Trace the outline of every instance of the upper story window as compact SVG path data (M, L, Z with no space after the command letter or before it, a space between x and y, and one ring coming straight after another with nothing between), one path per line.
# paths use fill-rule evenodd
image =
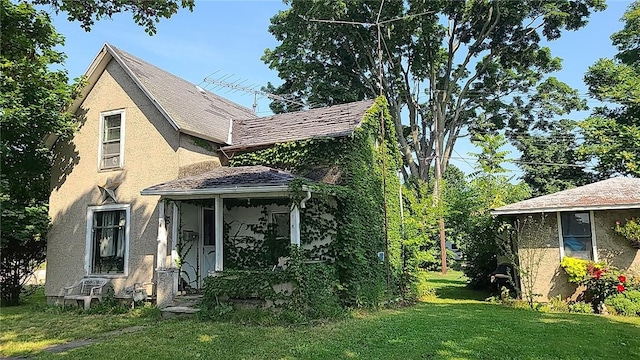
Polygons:
M99 169L102 170L122 168L124 163L124 128L125 118L124 110L106 112L101 114L101 134L99 154Z
M560 213L560 230L561 248L563 252L563 256L567 256L577 258L588 260L593 260L597 261L595 254L595 239L593 238L591 213L588 210L583 212L566 212Z

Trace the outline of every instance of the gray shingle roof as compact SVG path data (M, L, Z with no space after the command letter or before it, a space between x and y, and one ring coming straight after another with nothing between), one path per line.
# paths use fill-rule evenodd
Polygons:
M249 118L234 121L233 136L233 145L224 147L223 150L237 150L270 145L277 143L314 138L329 137L337 137L350 135L361 122L366 112L373 104L375 100L362 101L303 111L279 114L267 117Z
M546 212L582 210L599 210L635 208L640 208L640 179L636 178L631 178L617 177L587 185L538 197L501 207L490 212L495 215L520 214Z
M182 193L186 195L190 193L199 192L210 190L211 193L215 193L215 190L226 189L236 189L242 187L246 188L253 187L280 186L286 186L297 177L289 172L277 170L263 166L244 166L242 167L219 167L211 171L197 175L161 183L142 190L142 195L152 195L173 194Z
M155 99L182 132L201 137L223 144L227 144L231 119L256 117L252 111L226 99L205 90L201 92L191 83L142 60L130 54L106 43L106 46L130 72L149 95Z

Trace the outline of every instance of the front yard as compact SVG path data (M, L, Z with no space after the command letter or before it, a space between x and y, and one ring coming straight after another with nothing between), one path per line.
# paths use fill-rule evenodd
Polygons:
M137 313L121 315L82 315L28 304L19 308L3 308L0 317L0 356L28 356L47 359L51 358L78 359L97 358L173 359L177 358L226 359L330 359L341 358L374 359L623 359L640 358L640 318L606 317L594 315L542 313L490 304L481 300L484 296L464 289L464 282L459 273L452 272L445 277L435 274L430 274L430 282L439 296L407 308L353 313L348 319L318 325L278 326L260 326L186 320L156 320ZM92 344L56 353L42 350L48 346L86 338L96 339ZM132 332L113 332L117 329L132 329Z

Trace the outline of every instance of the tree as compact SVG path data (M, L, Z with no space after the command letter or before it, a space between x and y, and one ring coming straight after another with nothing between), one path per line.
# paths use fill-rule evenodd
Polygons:
M540 46L541 39L552 40L559 38L563 30L576 30L585 25L591 11L604 10L603 0L554 0L537 2L505 1L372 1L346 0L333 2L301 0L284 0L291 7L273 16L269 30L280 43L273 49L266 50L262 60L277 72L284 83L277 87L269 84L267 89L278 94L289 94L310 106L334 104L374 97L382 91L389 101L406 169L405 178L428 179L432 164L446 170L455 142L466 127L471 132L503 128L507 125L521 129L531 126L536 119L547 117L555 111L569 111L576 106L577 93L555 79L546 77L548 73L560 69L560 59L553 57L548 48ZM271 108L277 112L293 110L294 106L275 100ZM382 51L382 63L378 55L378 48ZM408 116L402 119L403 109ZM383 75L379 78L380 67Z
M595 161L598 174L602 179L618 174L640 177L640 2L636 1L629 6L623 17L625 24L623 29L613 34L611 38L618 51L614 59L600 59L588 69L584 79L590 95L599 100L610 102L615 107L605 106L596 108L590 117L580 123L585 140L578 152L588 160Z
M73 129L73 121L70 115L64 113L72 98L71 88L67 83L67 74L64 70L49 71L50 64L61 64L64 60L64 55L54 49L64 41L55 31L46 13L37 11L30 5L24 3L15 5L8 0L1 0L0 16L3 20L1 37L2 49L0 64L3 75L0 81L1 135L2 171L0 175L0 195L2 202L2 211L0 241L2 250L0 275L1 285L1 299L3 304L17 305L22 287L27 278L45 259L46 235L48 224L48 207L50 156L42 141L49 134L69 134Z
M466 256L467 264L464 271L470 281L470 286L478 288L489 287L489 275L497 266L497 256L505 253L505 249L510 247L510 243L505 243L498 236L501 231L502 221L495 218L490 214L490 210L504 205L522 200L530 196L530 190L526 183L512 184L507 170L502 166L510 152L501 149L508 141L501 135L486 135L477 139L476 143L482 151L476 154L470 154L477 159L478 164L469 184L469 191L462 195L468 199L467 220L464 224L467 235L462 241L461 246Z
M283 0L292 7L273 16L269 30L280 43L273 49L266 49L262 60L277 72L284 83L278 87L268 84L267 91L282 95L288 95L311 106L335 104L383 95L388 99L404 164L401 169L407 183L416 183L416 191L422 181L427 181L433 164L435 181L433 196L434 206L441 206L441 181L457 140L465 129L471 133L506 128L528 129L538 121L572 110L581 104L577 92L547 74L561 69L561 59L552 57L549 48L540 46L542 39L550 41L560 37L562 30L577 30L585 25L591 12L605 9L604 0L548 0L539 2L500 0L439 1L399 0L346 0L330 2L319 0ZM442 272L446 272L444 219L439 218ZM299 108L275 99L271 107L275 113ZM404 108L408 117L402 118Z
M55 48L63 43L63 37L56 32L47 13L35 10L34 6L27 2L16 4L9 0L0 0L0 17L2 21L0 63L0 118L2 169L0 176L0 200L2 204L0 227L0 299L3 305L16 305L23 286L30 274L45 260L47 231L49 222L48 207L51 161L51 155L43 141L48 134L55 134L63 137L71 135L75 127L75 118L65 112L75 95L75 86L69 85L66 71L51 69L63 64L66 56ZM135 21L151 34L155 32L154 24L161 17L168 17L177 11L177 1L158 2L154 1L108 0L35 0L36 4L50 4L55 11L68 11L70 20L80 20L87 31L95 20L123 11L131 11ZM183 0L180 5L193 8L193 0Z
M115 14L123 12L131 12L134 22L143 27L148 34L152 35L156 33L156 29L155 25L162 18L169 18L176 13L181 8L186 8L192 11L195 4L195 0L174 0L152 1L126 0L33 0L34 4L46 5L50 5L56 13L62 11L68 13L68 21L79 21L83 29L90 31L91 27L96 21L105 18L110 18Z
M532 196L539 196L556 192L570 188L587 184L592 182L592 176L585 170L585 166L578 153L578 142L577 123L571 120L563 119L558 121L546 122L544 131L534 133L512 134L512 140L516 147L521 153L521 157L517 163L524 173L521 178L532 188Z

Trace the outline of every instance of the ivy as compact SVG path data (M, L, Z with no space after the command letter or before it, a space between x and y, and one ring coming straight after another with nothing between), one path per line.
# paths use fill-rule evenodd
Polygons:
M204 295L202 305L202 314L206 317L215 318L228 310L230 300L252 300L274 307L279 310L286 310L299 315L304 319L313 319L333 317L339 316L343 311L338 300L337 291L338 283L334 267L325 263L308 262L308 256L303 249L292 246L287 249L288 257L286 267L276 269L272 271L226 270L221 276L209 277L205 279Z
M330 244L313 249L307 255L320 260L331 260L337 280L341 304L348 306L374 306L380 303L389 291L397 293L402 273L399 197L400 182L397 173L401 163L393 123L388 111L386 99L380 96L366 113L361 124L351 136L338 138L317 138L278 144L258 151L235 155L230 161L230 166L263 165L290 171L301 176L307 176L320 169L338 169L339 176L333 185L323 184L300 179L292 182L290 186L292 204L298 204L305 194L305 186L313 191L313 201L309 201L307 209L301 209L301 244L321 243L326 235L334 239ZM386 253L387 264L380 262L377 255L381 251ZM385 197L386 203L388 244L385 238ZM323 212L331 214L331 219L322 217ZM381 129L381 123L385 123L384 140Z

